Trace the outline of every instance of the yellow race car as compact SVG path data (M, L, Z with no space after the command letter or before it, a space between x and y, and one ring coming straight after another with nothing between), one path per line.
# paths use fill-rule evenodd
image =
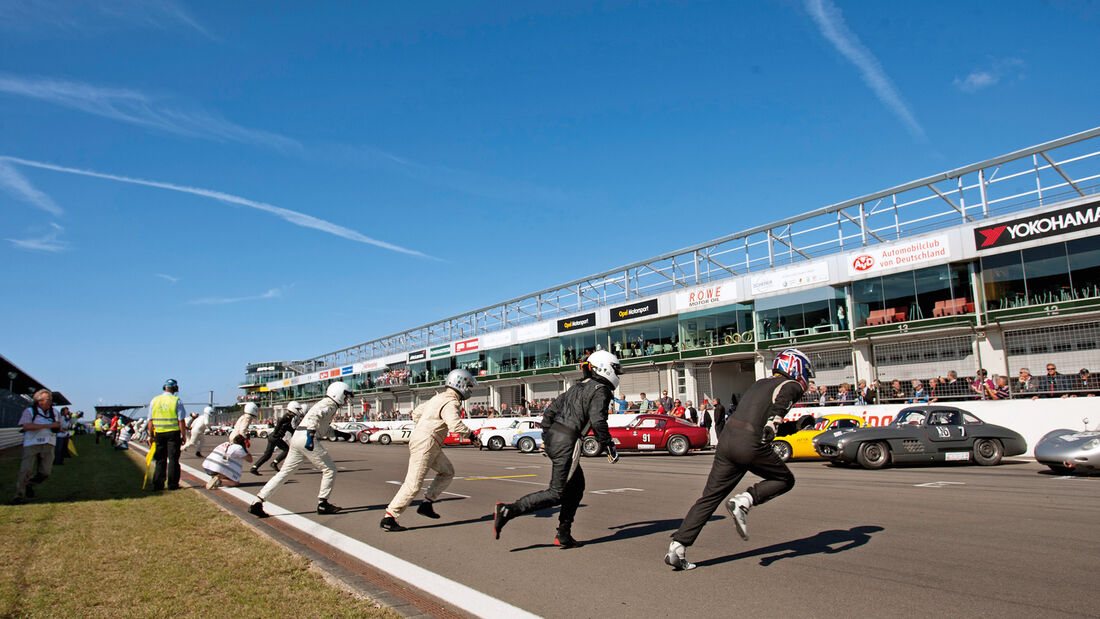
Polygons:
M774 451L783 462L793 459L820 459L820 455L813 449L813 438L826 431L848 428L857 428L866 427L866 421L860 417L842 414L830 414L814 418L811 427L809 419L803 418L799 419L796 427L806 428L784 435L780 432L771 444Z

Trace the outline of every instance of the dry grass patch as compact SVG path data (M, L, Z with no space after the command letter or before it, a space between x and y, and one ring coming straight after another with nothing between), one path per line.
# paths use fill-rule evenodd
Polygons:
M88 437L77 437L78 458L67 460L39 490L39 498L24 506L0 505L0 616L225 617L269 617L292 616L331 617L397 617L394 613L331 586L303 559L255 532L189 489L153 495L140 489L144 462L125 452L116 452ZM0 477L11 495L21 453L19 449L0 454Z

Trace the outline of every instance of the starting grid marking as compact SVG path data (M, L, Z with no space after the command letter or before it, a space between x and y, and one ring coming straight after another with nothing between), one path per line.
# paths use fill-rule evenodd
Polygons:
M468 495L464 495L447 491L444 491L440 494L444 494L464 498L472 498ZM389 480L385 483L401 486L404 482L401 481ZM422 486L419 490L426 490L428 486ZM434 481L433 479L425 479L424 482L429 482Z
M510 480L514 478L527 477L536 477L536 474L519 474L515 475L495 476L481 476L459 477L455 477L456 480L460 479L469 481L474 480Z
M513 617L537 619L538 615L529 612L369 545L357 539L324 526L270 502L265 502L265 509L269 515L300 531L406 583L415 583L416 587L450 603L479 617ZM224 492L249 505L258 497L238 488L219 488ZM181 468L202 481L209 480L209 476L203 471L181 463ZM149 448L131 442L134 448L146 454Z
M644 492L644 490L635 488L617 488L613 489L588 491L592 494L602 495L619 493L632 492Z
M955 485L967 485L963 482L945 481L938 481L934 482L931 482L919 484L914 484L914 488L915 487L940 488Z

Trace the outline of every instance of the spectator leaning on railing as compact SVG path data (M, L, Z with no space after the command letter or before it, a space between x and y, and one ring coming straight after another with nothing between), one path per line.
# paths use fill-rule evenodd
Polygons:
M1064 398L1069 396L1069 389L1070 385L1067 377L1057 372L1055 364L1046 364L1046 375L1040 378L1037 393L1032 399L1036 399L1040 397L1047 398L1060 397Z
M1072 388L1075 393L1070 397L1075 397L1079 396L1086 397L1095 397L1100 390L1100 381L1093 377L1087 368L1082 368L1077 376L1070 381Z

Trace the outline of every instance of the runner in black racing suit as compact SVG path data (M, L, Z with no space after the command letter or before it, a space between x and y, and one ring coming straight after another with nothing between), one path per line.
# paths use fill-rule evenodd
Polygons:
M618 358L606 351L595 351L582 366L585 378L555 399L544 415L541 423L546 454L552 461L551 477L548 489L527 495L512 503L497 503L494 510L494 535L499 540L500 531L507 521L521 515L560 505L559 520L555 544L564 548L573 548L582 545L571 536L571 526L585 488L584 474L579 465L581 440L591 428L598 442L606 449L608 459L613 463L618 461L618 454L608 429L607 416L614 389L618 383L619 367Z
M272 461L272 468L279 471L279 465L287 456L289 447L284 438L287 432L292 431L295 419L302 414L301 405L296 401L292 401L288 405L286 410L277 422L274 428L267 438L267 446L264 453L253 465L250 470L251 474L261 475L259 468L271 457L277 447L282 453Z
M736 408L728 416L716 449L715 457L702 495L692 506L675 534L665 557L665 562L676 570L691 570L696 566L686 560L686 548L694 543L702 528L720 504L724 501L748 471L764 479L726 502L726 506L740 535L748 541L746 518L748 510L790 490L794 484L794 476L786 465L774 452L769 442L764 442L765 427L777 424L803 395L808 380L813 374L809 359L798 350L788 349L777 356L773 366L773 377L757 380L742 397Z

